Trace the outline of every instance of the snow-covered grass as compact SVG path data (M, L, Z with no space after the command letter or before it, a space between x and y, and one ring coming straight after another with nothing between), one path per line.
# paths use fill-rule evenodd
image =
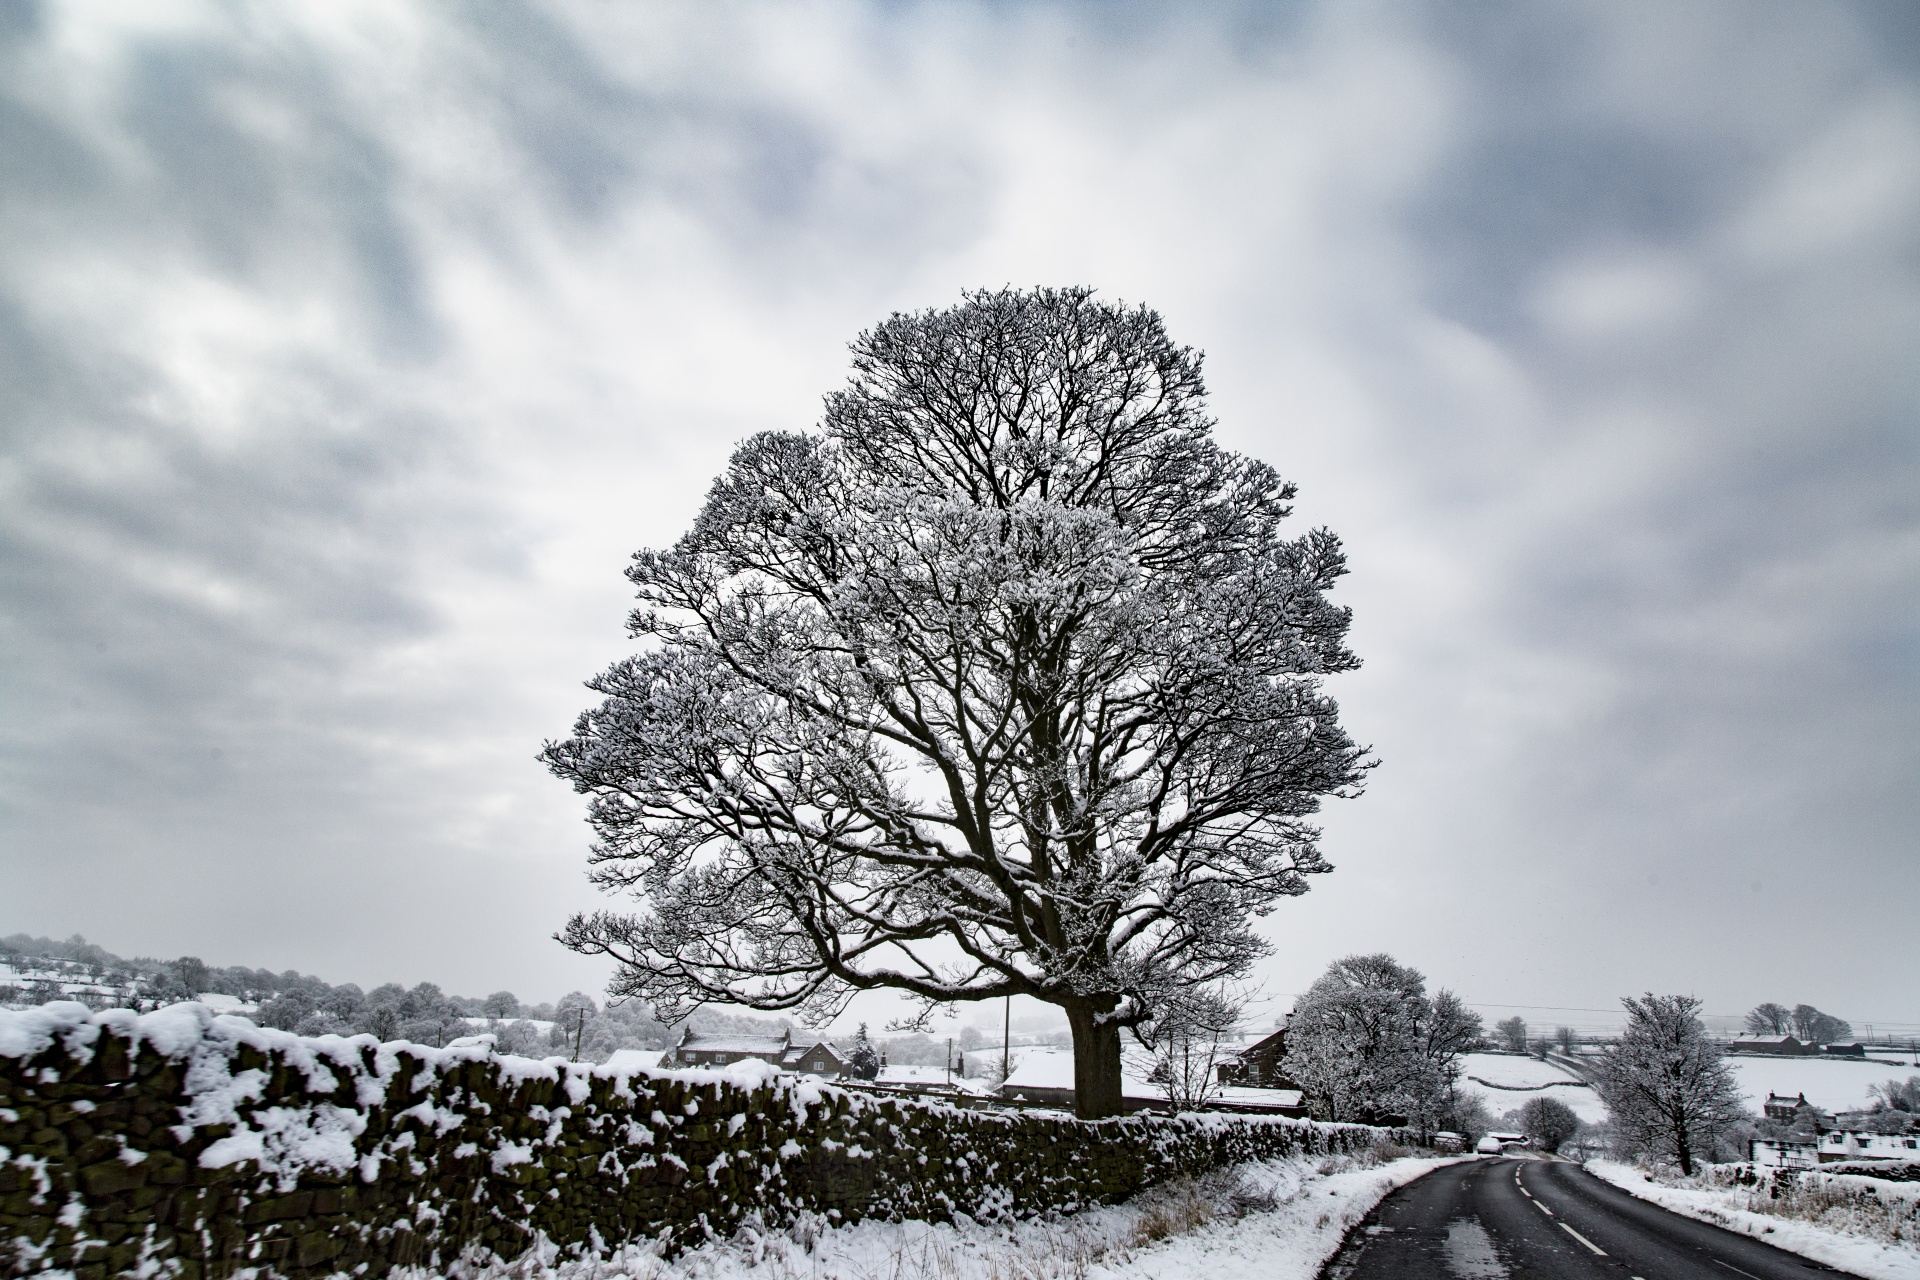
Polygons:
M1193 1275L1222 1280L1311 1280L1354 1226L1390 1191L1455 1158L1409 1157L1396 1147L1358 1155L1250 1163L1153 1189L1122 1205L1010 1224L900 1222L831 1227L808 1217L781 1231L749 1230L667 1261L652 1247L631 1247L597 1259L562 1259L550 1251L505 1264L457 1264L442 1273L457 1280L1020 1280L1136 1280ZM397 1280L432 1280L436 1273L413 1270Z
M1803 1057L1767 1058L1732 1054L1724 1059L1735 1075L1749 1108L1759 1114L1770 1091L1791 1097L1804 1091L1808 1102L1828 1112L1862 1109L1870 1104L1869 1087L1893 1079L1903 1080L1920 1072L1920 1067L1856 1060Z
M1567 1105L1583 1122L1596 1123L1606 1118L1606 1110L1593 1089L1569 1071L1553 1063L1517 1055L1478 1053L1463 1056L1463 1086L1478 1093L1495 1116L1520 1107L1535 1097L1551 1097Z
M1804 1171L1776 1196L1766 1180L1754 1186L1736 1184L1724 1173L1710 1169L1695 1178L1681 1178L1607 1160L1592 1160L1585 1165L1589 1171L1636 1196L1683 1215L1761 1239L1767 1243L1869 1280L1920 1280L1920 1184L1887 1183L1860 1177L1835 1177Z

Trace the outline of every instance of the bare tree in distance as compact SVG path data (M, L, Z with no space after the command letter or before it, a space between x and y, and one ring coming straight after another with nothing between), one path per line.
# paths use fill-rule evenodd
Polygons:
M551 770L591 796L594 880L638 899L638 912L577 915L559 936L571 948L617 961L611 993L644 997L669 1018L709 1001L832 1019L857 991L887 987L933 1007L1021 994L1062 1008L1073 1031L1077 1111L1092 1118L1120 1110L1120 1038L1188 989L1240 977L1267 948L1252 921L1329 869L1309 819L1324 797L1356 795L1370 762L1346 734L1320 679L1359 665L1344 643L1350 616L1325 598L1346 567L1338 540L1324 528L1282 537L1294 489L1265 464L1219 448L1205 409L1200 354L1172 343L1154 311L1106 304L1078 288L970 293L959 307L896 315L854 340L851 382L828 398L820 434L765 433L742 444L691 530L671 550L638 552L627 572L641 599L629 629L646 647L588 683L606 699L542 752Z
M1507 1051L1515 1053L1526 1053L1528 1045L1528 1027L1524 1019L1516 1015L1495 1024L1495 1030Z
M1811 1044L1826 1044L1850 1039L1853 1033L1850 1024L1846 1021L1825 1013L1808 1004L1801 1004L1794 1007L1791 1015L1795 1034L1801 1041Z
M1572 1027L1560 1026L1555 1028L1554 1041L1562 1054L1571 1056L1577 1044L1578 1038Z
M1616 1137L1629 1151L1644 1149L1677 1160L1683 1174L1692 1175L1696 1156L1711 1158L1715 1135L1745 1118L1741 1094L1717 1044L1710 1039L1697 1013L1702 1002L1691 996L1647 996L1622 1000L1629 1019L1619 1042L1604 1055L1595 1088L1608 1108Z
M1755 1035L1785 1036L1793 1033L1794 1026L1793 1012L1785 1006L1774 1002L1764 1002L1753 1009L1746 1015L1745 1026L1748 1033Z
M1141 1040L1156 1053L1149 1079L1160 1085L1175 1112L1197 1110L1220 1091L1216 1068L1223 1046L1241 1017L1245 1002L1217 988L1193 988L1180 992L1157 1012L1154 1020L1141 1026Z

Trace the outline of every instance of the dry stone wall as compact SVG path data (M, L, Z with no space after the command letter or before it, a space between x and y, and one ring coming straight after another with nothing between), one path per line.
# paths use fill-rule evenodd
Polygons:
M1080 1122L1058 1114L981 1112L872 1099L747 1063L724 1071L627 1071L495 1055L485 1037L441 1049L355 1037L296 1038L187 1003L144 1016L64 1004L0 1016L0 1266L20 1275L71 1271L83 1280L129 1275L215 1280L244 1268L296 1280L341 1274L378 1277L397 1265L442 1265L475 1246L512 1259L540 1238L581 1253L646 1238L677 1246L731 1233L750 1218L774 1226L806 1211L834 1220L1022 1216L1117 1200L1159 1181L1243 1160L1358 1150L1381 1137L1379 1129L1279 1119L1209 1116Z

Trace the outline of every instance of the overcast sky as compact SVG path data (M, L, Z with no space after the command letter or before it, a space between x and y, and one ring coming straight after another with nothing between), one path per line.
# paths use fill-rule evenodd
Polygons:
M585 885L583 803L533 760L591 698L579 682L624 651L625 558L676 538L743 435L809 426L846 371L846 341L893 310L952 304L966 287L1080 283L1160 309L1176 339L1202 349L1222 438L1300 483L1300 525L1326 523L1348 542L1359 673L1334 681L1350 729L1384 760L1367 795L1325 815L1332 874L1272 915L1265 989L1275 1011L1340 954L1385 949L1480 1004L1608 1009L1625 993L1691 991L1723 1014L1772 998L1920 1031L1911 961L1920 890L1920 8L1901 4L808 4L24 3L0 9L0 933L83 934L111 950L548 999L606 976L548 936L596 895Z

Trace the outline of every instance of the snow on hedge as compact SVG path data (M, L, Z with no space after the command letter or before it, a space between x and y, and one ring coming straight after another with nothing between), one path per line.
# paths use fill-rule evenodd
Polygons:
M0 1260L143 1272L182 1262L218 1269L252 1265L313 1280L345 1270L376 1277L395 1265L434 1264L473 1249L512 1259L542 1237L575 1252L642 1240L679 1248L730 1235L752 1219L769 1228L811 1215L846 1224L863 1218L1010 1221L1115 1201L1150 1186L1247 1160L1330 1155L1370 1148L1384 1130L1215 1114L1082 1122L1060 1114L983 1112L859 1095L752 1060L721 1069L660 1070L498 1056L485 1036L438 1048L333 1036L304 1038L184 1003L145 1016L66 1003L0 1016Z

